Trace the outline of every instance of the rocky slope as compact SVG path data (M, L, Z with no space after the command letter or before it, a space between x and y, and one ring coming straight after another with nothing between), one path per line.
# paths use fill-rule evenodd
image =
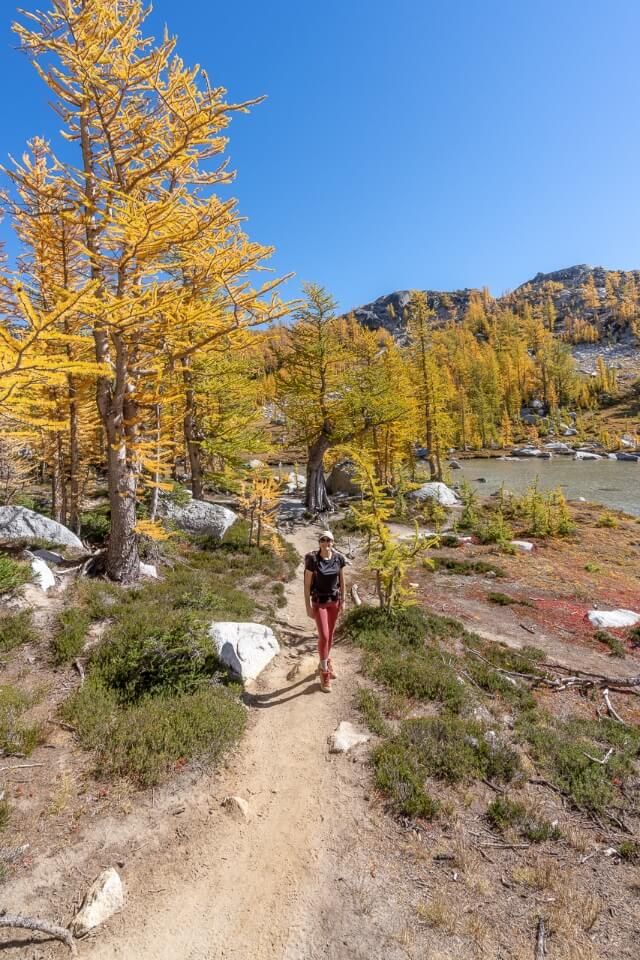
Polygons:
M541 309L551 299L557 315L556 332L562 333L568 320L580 319L595 323L602 339L624 340L631 334L633 323L640 315L640 271L617 272L587 265L578 265L549 273L539 273L515 290L497 298L491 297L487 290L467 289L448 291L425 290L429 304L435 312L435 324L462 319L472 298L479 298L489 313L496 309L507 308L521 311L526 303L534 309ZM404 314L412 291L400 290L380 297L374 301L357 308L353 312L361 323L371 329L385 328L395 336L402 336L404 328ZM587 286L592 280L599 302L597 306L589 302Z

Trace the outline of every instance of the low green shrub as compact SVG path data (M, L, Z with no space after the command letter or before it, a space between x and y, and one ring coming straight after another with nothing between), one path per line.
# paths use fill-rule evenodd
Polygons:
M498 695L521 710L532 710L535 706L535 700L528 686L515 679L501 673L489 664L470 657L466 666L466 671L477 686L492 696Z
M505 578L507 575L503 569L496 565L485 561L477 560L465 560L456 558L444 557L434 557L433 560L437 569L451 574L467 576L492 574L497 578Z
M358 687L356 695L356 700L358 708L363 715L370 730L374 733L380 736L387 736L389 733L389 727L384 718L380 697L375 692L368 688L364 687Z
M395 693L413 698L440 702L453 712L459 712L466 699L466 689L459 680L455 670L439 646L439 640L456 638L466 635L463 627L458 621L424 612L416 605L392 610L363 606L350 612L345 621L345 630L354 642L365 650L363 665L366 674Z
M507 783L515 778L520 769L520 762L517 754L504 744L487 742L483 726L475 722L454 717L408 719L401 724L399 741L409 748L420 764L431 776L453 784L486 778Z
M620 857L624 862L634 864L640 863L640 845L638 842L631 840L623 840L618 846L618 853Z
M376 681L384 684L395 693L415 699L439 703L452 713L459 713L467 699L466 687L459 681L455 668L444 660L439 649L408 650L391 643L381 651L364 655L364 671Z
M6 614L0 617L0 653L5 653L22 644L32 642L37 638L33 625L33 618L31 609L26 609L13 614Z
M119 708L115 696L99 683L90 679L66 705L65 714L75 726L84 745L97 753L97 774L106 777L127 777L142 786L149 786L158 782L180 762L196 756L210 761L216 759L240 738L246 722L246 711L230 690L216 686L174 696L149 696L130 706Z
M539 715L535 720L525 720L520 727L522 734L530 746L534 760L543 767L552 782L573 800L576 806L592 812L602 812L612 803L616 795L616 780L620 782L629 770L629 758L622 752L616 751L607 764L595 763L588 755L597 757L603 752L597 741L588 737L593 728L582 721L555 724Z
M106 639L96 651L91 661L91 672L125 704L136 702L145 696L174 693L189 693L206 684L223 671L214 642L209 636L206 623L191 612L180 609L167 609L149 602L129 605L125 615L113 624Z
M600 528L609 528L614 529L619 526L619 521L615 516L608 511L603 511L596 522L596 526Z
M438 803L425 792L425 774L408 748L401 743L390 741L383 744L374 751L372 758L375 774L375 785L389 798L393 811L406 816L433 819L438 813Z
M272 586L272 593L274 594L276 602L276 606L279 608L283 608L287 605L287 601L285 596L284 583L277 581Z
M87 610L80 607L69 607L59 614L52 643L52 650L55 663L60 665L69 663L81 654L83 649L91 622L91 618Z
M80 516L80 537L92 544L100 545L105 542L110 533L111 523L109 506L105 505L92 511L83 512Z
M610 650L612 655L619 658L624 658L626 654L625 647L622 641L616 636L603 629L599 629L594 634L594 638L600 642L605 644Z
M17 561L5 554L0 554L0 595L14 590L26 583L31 579L31 572L29 564Z
M487 810L487 818L493 826L502 831L515 826L522 822L526 814L526 808L524 804L509 799L505 797L499 796L490 804Z
M27 494L18 494L11 499L13 504L36 512L43 513L43 504L37 500L31 495Z
M0 685L0 752L9 755L14 755L18 754L28 756L41 740L42 732L40 725L25 723L22 716L31 704L30 698L17 688L7 685Z
M418 646L423 644L429 629L429 618L418 606L410 606L392 610L363 605L354 609L348 613L344 621L344 629L356 644L366 649L378 649L389 641L396 641L404 646Z
M463 545L458 535L445 533L440 535L440 547L445 548L459 548Z
M487 600L492 603L503 606L510 605L518 602L517 600L501 592L489 592L487 595Z
M513 801L506 797L497 797L488 807L487 816L492 825L503 833L509 828L517 830L520 835L532 843L539 843L560 839L561 833L558 827L547 820L536 816L522 803Z
M11 811L9 802L3 797L0 801L0 833L5 831L10 819Z
M92 621L97 621L111 618L118 608L120 603L125 599L122 588L114 584L99 580L87 580L80 581L76 588L76 596L79 603L85 610Z
M164 571L164 578L124 589L105 583L81 584L76 595L83 624L100 618L109 620L104 639L89 659L87 681L62 708L64 718L74 725L84 746L96 753L98 771L105 776L125 776L143 785L155 783L179 763L195 756L214 758L241 735L246 715L210 636L208 627L213 619L249 620L257 607L252 597L240 589L244 580L272 586L274 577L285 578L300 560L296 553L269 547L249 547L243 539L242 524L235 524L223 544L175 538L175 566ZM285 593L280 578L274 591L278 598Z

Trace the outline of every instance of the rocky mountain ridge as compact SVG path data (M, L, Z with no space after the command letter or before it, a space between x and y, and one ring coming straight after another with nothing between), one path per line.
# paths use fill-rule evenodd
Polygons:
M534 310L542 308L547 301L552 301L557 317L557 332L562 333L568 320L583 319L596 325L601 339L620 339L633 332L633 315L640 318L640 270L628 271L617 271L581 264L548 273L538 273L530 280L498 298L491 297L487 289L471 288L447 291L425 290L430 307L435 313L434 324L439 325L451 320L461 321L473 299L479 299L488 314L499 308L510 308L517 312L529 303ZM411 290L399 290L383 296L351 311L360 322L370 329L384 328L397 337L402 338L405 324L405 311L411 295ZM588 287L592 280L599 303L589 302Z

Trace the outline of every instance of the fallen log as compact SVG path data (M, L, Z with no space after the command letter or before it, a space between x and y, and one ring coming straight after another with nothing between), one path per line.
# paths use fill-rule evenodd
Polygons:
M33 918L24 917L19 915L11 915L3 913L0 916L0 927L9 927L29 930L46 934L65 943L70 950L72 955L77 956L77 949L72 935L69 930L48 922Z

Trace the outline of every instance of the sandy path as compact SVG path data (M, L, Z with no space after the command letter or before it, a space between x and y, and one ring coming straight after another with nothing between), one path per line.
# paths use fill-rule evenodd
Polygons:
M307 890L318 881L319 862L328 837L335 838L332 822L344 818L340 765L348 761L329 757L326 738L349 712L355 660L347 649L334 658L342 674L331 695L322 694L314 674L317 663L313 640L292 641L294 645L284 650L249 695L256 716L224 782L213 783L217 796L210 798L211 815L200 808L177 830L178 842L169 847L166 860L128 876L128 903L122 915L87 954L94 960L126 956L127 960L200 960L219 957L228 960L282 958L286 950L297 955L296 930L308 909ZM302 592L302 568L287 589L286 620L308 637L313 626L305 613ZM250 803L250 820L237 821L219 807L226 793L241 795ZM290 538L302 554L315 543L315 530L305 529ZM301 942L300 956L306 955Z

